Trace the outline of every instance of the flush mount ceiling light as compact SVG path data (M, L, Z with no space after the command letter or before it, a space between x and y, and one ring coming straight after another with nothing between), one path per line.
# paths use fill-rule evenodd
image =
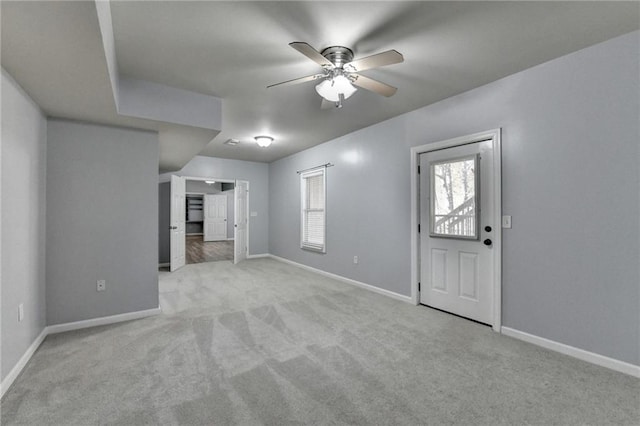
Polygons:
M266 136L257 136L253 138L255 139L257 144L261 147L266 147L270 146L274 139L272 137Z

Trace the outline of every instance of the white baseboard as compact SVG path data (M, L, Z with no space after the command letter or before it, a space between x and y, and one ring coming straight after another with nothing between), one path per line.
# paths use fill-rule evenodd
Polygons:
M0 397L1 399L10 387L22 371L38 348L47 336L47 327L45 327L28 348L16 364L0 384Z
M249 255L248 254L247 259L251 259L264 258L271 257L271 255L267 253L264 253L262 254Z
M48 334L52 334L87 328L111 324L143 318L160 314L161 312L161 307L151 309L132 312L97 318L79 321L75 322L65 323L48 326Z
M291 260L270 254L267 256L284 263L290 264L319 274L345 283L383 295L403 302L412 303L411 297L403 295L384 289L368 284L325 271L302 264L292 261Z
M561 343L517 330L507 327L501 327L501 333L507 336L515 338L557 352L594 364L636 377L640 378L640 366L628 363L591 352Z
M161 307L157 308L121 314L110 316L68 323L58 324L45 327L5 378L0 384L0 397L1 399L22 371L41 344L48 335L74 330L110 324L153 316L161 313Z

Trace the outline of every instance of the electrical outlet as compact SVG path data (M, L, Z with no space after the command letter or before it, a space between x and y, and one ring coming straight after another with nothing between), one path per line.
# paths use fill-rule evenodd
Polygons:
M353 262L354 264L358 264L359 260L358 256L354 256L353 258Z
M24 317L24 307L22 303L18 305L18 322L19 322L23 321Z
M97 283L97 291L105 291L106 289L106 280L98 280Z
M512 228L512 219L511 215L506 215L502 216L502 228L506 228L508 229Z

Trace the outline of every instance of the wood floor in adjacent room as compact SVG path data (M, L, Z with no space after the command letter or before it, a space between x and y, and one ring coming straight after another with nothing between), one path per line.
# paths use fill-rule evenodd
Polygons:
M48 336L1 402L2 425L353 425L636 425L640 423L640 380L495 333L489 327L422 306L415 306L371 292L272 259L262 258L239 263L215 262L187 265L175 272L159 272L160 302L163 314L148 318Z
M186 263L191 264L207 262L230 260L234 260L234 241L215 241L205 242L202 235L188 235L186 238Z

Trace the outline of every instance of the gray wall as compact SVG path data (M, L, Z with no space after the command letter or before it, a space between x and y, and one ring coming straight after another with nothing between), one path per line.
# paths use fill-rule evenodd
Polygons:
M154 308L158 308L158 189L157 185L158 141L155 133L66 121L48 120L47 177L47 258L46 265L47 287L47 321L50 325ZM96 282L100 279L106 279L106 292L96 292Z
M1 142L1 242L0 288L1 294L1 379L5 378L46 325L45 278L45 249L46 129L46 120L40 109L3 68L1 79L2 102ZM18 322L18 306L21 302L24 306L24 321Z
M158 223L159 227L159 245L158 249L159 257L159 263L170 263L170 233L169 228L170 224L171 188L170 182L163 182L158 185L159 195Z
M195 156L181 171L173 174L182 176L195 177L208 177L216 179L235 179L249 181L250 188L249 201L249 211L258 213L256 217L249 217L249 231L250 235L249 254L252 255L268 253L269 243L269 164L263 163L199 156ZM171 173L161 175L161 179L168 179Z
M640 249L638 172L640 131L639 124L639 32L635 32L541 65L468 92L353 133L270 164L270 250L273 254L409 296L410 292L410 147L500 127L503 131L503 213L513 215L513 228L503 233L503 325L634 364L639 364ZM296 170L327 162L337 165L328 169L327 252L326 256L299 249L299 185ZM352 256L359 255L359 265L352 265Z

